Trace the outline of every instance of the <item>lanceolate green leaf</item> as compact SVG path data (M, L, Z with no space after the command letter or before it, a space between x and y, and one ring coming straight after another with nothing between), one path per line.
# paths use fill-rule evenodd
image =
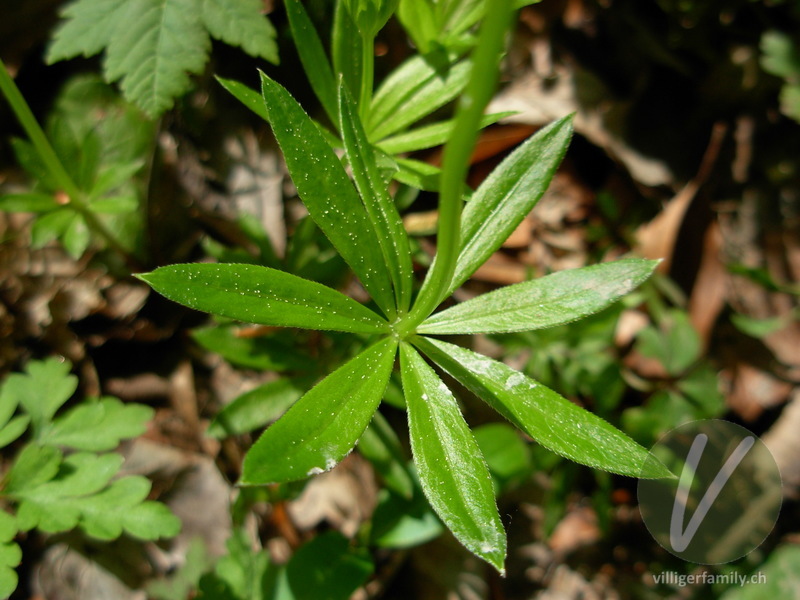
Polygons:
M217 76L216 79L224 88L241 102L245 106L257 115L268 122L269 118L262 96L258 92L239 82L234 80L226 79Z
M544 193L564 155L572 134L572 117L565 117L539 131L502 162L478 188L463 212L461 230L461 247L453 280L445 297L466 281L503 243L535 205Z
M260 437L245 457L241 485L258 485L302 479L331 469L350 452L369 423L381 400L393 366L397 343L392 339L386 339L373 345L332 373L300 399Z
M313 90L326 112L332 123L338 123L337 112L337 103L336 82L333 71L321 41L313 24L309 18L300 0L286 0L285 6L296 47L304 70Z
M491 477L485 462L452 394L431 368L410 345L403 343L401 347L401 369L404 391L407 403L411 446L423 491L437 514L465 547L497 568L503 574L506 548L505 533L497 510Z
M502 363L455 345L422 337L415 337L413 343L442 368L523 431L543 446L565 457L588 466L634 477L672 477L667 469L655 461L646 461L649 455L647 451L610 424L521 373ZM642 469L645 465L660 465L643 474Z
M418 333L442 335L454 334L494 333L524 331L564 324L600 311L625 294L633 290L650 276L659 261L636 259L626 259L582 268L563 271L533 280L505 287L476 297L432 316L417 328Z
M201 264L163 266L150 273L137 276L167 298L194 309L247 322L267 325L368 333L388 331L388 324L371 310L333 289L275 269L253 265L229 264Z
M354 271L380 308L392 319L395 315L395 305L390 277L385 268L378 238L370 225L367 214L355 189L340 161L315 124L285 89L262 73L262 91L273 130L283 152L289 171L301 197L313 219Z
M367 130L371 141L378 141L403 129L451 101L463 90L467 83L470 71L470 63L466 60L440 70L437 69L420 56L414 56L387 78L376 92L369 115Z
M231 45L239 46L251 56L260 57L277 64L278 60L278 49L275 40L276 32L269 20L263 14L264 6L262 0L202 0L202 8L201 12L203 23L213 37Z
M339 88L339 100L340 128L348 159L351 166L356 184L372 226L377 236L386 266L391 276L395 292L396 305L402 314L410 305L413 280L412 267L407 233L384 180L379 171L375 153L367 138L360 120L356 106L343 81Z

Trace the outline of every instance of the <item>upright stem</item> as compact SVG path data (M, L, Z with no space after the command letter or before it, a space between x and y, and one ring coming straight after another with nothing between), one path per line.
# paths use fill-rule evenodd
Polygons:
M362 35L362 69L361 86L359 98L359 114L363 123L366 125L372 99L374 80L374 36L365 35Z
M109 246L122 255L133 269L136 265L136 261L108 228L97 217L88 207L84 199L84 195L72 179L61 162L29 107L2 60L0 60L0 90L4 94L17 118L34 146L42 161L55 180L69 198L69 206L83 217L88 227L107 242Z
M404 335L414 330L438 305L446 294L454 273L460 246L460 222L464 184L472 151L476 142L483 113L495 90L499 75L499 63L502 55L505 38L513 11L513 0L493 0L482 24L476 49L472 58L473 64L468 84L459 101L453 131L444 149L440 185L439 216L437 239L437 254L419 296L409 315L398 328L399 334Z

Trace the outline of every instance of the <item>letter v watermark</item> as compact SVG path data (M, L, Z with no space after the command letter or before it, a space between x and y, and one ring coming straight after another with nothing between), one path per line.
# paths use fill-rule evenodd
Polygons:
M728 458L707 489L689 522L685 531L681 531L689 495L694 478L704 450L708 441L708 435L700 433L694 439L681 473L673 507L670 525L670 543L675 551L682 552L688 547L714 502L735 470L755 443L755 438L751 436L743 438Z

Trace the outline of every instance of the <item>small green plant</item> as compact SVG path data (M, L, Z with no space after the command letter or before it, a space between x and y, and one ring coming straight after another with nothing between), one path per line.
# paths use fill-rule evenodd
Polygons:
M17 587L17 576L14 569L21 561L21 550L14 540L17 533L34 529L51 534L78 528L91 537L102 540L114 540L124 533L145 540L175 536L180 528L180 522L165 505L146 499L150 491L150 482L142 476L117 476L124 457L111 451L123 440L143 434L147 422L152 416L152 408L136 404L125 404L112 397L85 400L66 410L58 412L76 391L77 378L69 373L70 363L51 358L44 361L30 361L24 374L11 374L0 387L0 447L6 448L29 431L29 439L20 446L15 458L4 470L0 484L0 497L4 510L0 510L0 597L7 597Z
M139 276L161 294L187 306L228 318L267 325L347 332L358 336L365 348L305 394L257 440L244 459L241 486L300 480L331 469L350 452L366 430L383 397L398 353L413 456L422 489L435 512L466 548L504 573L506 542L487 465L453 395L420 352L546 448L582 464L630 476L665 477L671 474L660 466L641 472L648 452L612 426L507 365L430 336L524 331L567 323L601 310L640 284L652 273L656 261L629 259L559 273L503 288L435 313L435 309L496 250L539 200L565 152L572 130L569 116L542 130L511 154L475 192L462 212L464 183L469 157L494 86L513 1L495 2L485 16L469 67L469 77L447 137L441 174L437 255L415 299L409 241L381 170L381 161L362 119L365 111L353 99L345 77L337 83L335 116L355 186L326 136L284 88L262 73L262 107L256 107L270 122L296 186L312 218L356 274L375 303L365 306L329 287L269 267L241 264L191 264L167 266Z
M71 82L60 96L48 122L46 132L40 126L6 68L0 60L0 87L29 139L13 139L12 146L17 160L33 181L33 190L0 195L0 211L34 213L36 217L31 228L32 247L40 247L57 238L73 258L78 259L94 241L116 252L133 268L138 264L135 249L141 229L140 196L134 177L145 165L144 159L155 131L139 111L123 102L96 78L82 78Z
M277 64L278 58L275 31L270 22L262 13L264 4L258 0L88 0L75 0L63 8L64 21L57 30L47 55L49 63L82 55L87 57L105 51L103 67L107 81L120 80L123 95L151 116L156 117L172 106L175 98L186 92L191 84L189 74L203 72L211 45L209 35L228 44L238 46L251 55Z

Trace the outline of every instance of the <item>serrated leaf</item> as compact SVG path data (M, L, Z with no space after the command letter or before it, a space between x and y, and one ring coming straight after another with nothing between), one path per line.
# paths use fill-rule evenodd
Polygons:
M360 194L372 228L376 233L385 264L391 276L395 294L396 305L402 314L408 310L411 299L413 278L408 236L386 184L379 171L375 153L364 132L356 106L343 81L339 85L339 99L340 129L347 157L351 167L356 185Z
M121 80L121 88L126 98L135 103L151 117L155 117L172 106L175 98L188 90L191 83L187 73L199 74L204 69L210 45L209 38L200 20L200 12L197 0L128 0L114 13L113 34L108 42L104 66L106 76L109 81Z
M101 52L112 40L119 18L119 14L128 0L78 0L69 4L62 10L61 15L65 20L58 27L53 35L53 42L47 51L47 60L49 64L81 55L88 57Z
M122 440L133 438L145 432L147 421L152 418L154 411L150 407L139 404L124 404L116 398L107 397L94 401L86 401L55 420L41 442L52 445L69 447L74 449L98 452L116 448Z
M463 545L477 556L487 561L503 575L506 550L505 533L497 510L490 473L477 444L461 414L459 407L452 393L411 346L403 342L400 353L403 385L408 409L409 429L412 451L423 491L437 514Z
M338 123L336 82L331 65L315 28L300 0L286 0L285 6L296 47L305 73L314 92L327 114L332 123Z
M229 436L250 432L274 421L286 412L291 405L299 399L312 383L308 378L292 378L284 377L276 381L264 384L243 394L224 407L213 419L206 432L209 436L220 439Z
M54 414L72 395L76 390L78 381L76 377L70 374L70 364L55 358L50 358L43 361L31 361L26 367L26 374L14 373L9 375L3 385L3 397L9 395L30 415L35 432L41 432L46 424L50 422Z
M394 318L395 310L391 281L384 265L376 232L370 227L369 220L357 192L338 158L315 124L285 89L262 73L262 91L273 130L281 148L293 181L312 218L353 270L372 297L388 317Z
M673 476L666 468L656 461L646 461L655 468L643 474L641 469L649 456L649 452L606 421L571 402L558 394L503 363L449 343L417 336L413 343L442 368L512 423L546 448L571 460L593 467L628 476L657 478Z
M320 284L277 270L254 265L232 264L187 264L162 267L150 273L137 276L167 298L194 309L247 322L267 325L368 333L386 332L388 324L375 313L343 294Z
M53 196L49 194L35 193L22 193L18 194L8 194L0 196L0 211L15 212L23 212L42 213L51 211L59 208L59 204L55 200Z
M240 47L251 56L263 58L275 64L279 62L277 45L275 40L276 34L275 29L263 13L264 6L261 0L202 0L202 19L205 26L213 37L231 45Z
M367 130L370 140L376 142L396 133L453 100L465 87L469 77L471 63L466 60L439 70L420 56L414 56L391 73L377 90L370 109Z
M383 139L377 145L380 149L389 154L395 154L411 152L434 147L445 143L453 130L454 120L448 120L427 125ZM497 122L516 113L508 111L484 116L480 124L482 128Z
M418 333L440 335L449 334L502 333L532 330L568 323L598 312L637 287L650 276L659 261L636 259L626 259L592 266L562 271L533 280L504 287L476 297L431 316L418 327Z
M392 339L385 339L371 346L329 375L296 402L283 417L267 429L245 456L241 485L258 485L302 479L331 469L350 452L366 428L382 397L390 375L396 350L396 342Z

